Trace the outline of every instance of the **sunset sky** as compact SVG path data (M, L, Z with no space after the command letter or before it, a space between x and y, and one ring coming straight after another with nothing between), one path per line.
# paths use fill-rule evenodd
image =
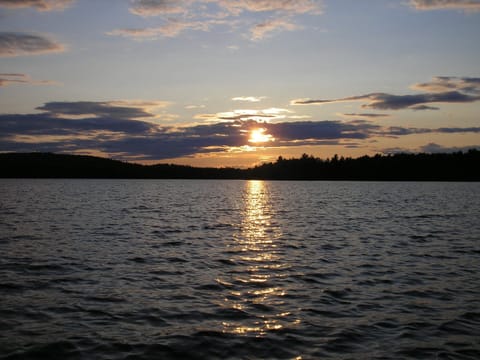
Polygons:
M324 158L335 155L355 157L380 153L457 151L480 146L480 0L131 0L0 0L0 152L20 152L41 151L95 155L134 162L187 164L197 166L249 166L282 157L297 157L304 153Z

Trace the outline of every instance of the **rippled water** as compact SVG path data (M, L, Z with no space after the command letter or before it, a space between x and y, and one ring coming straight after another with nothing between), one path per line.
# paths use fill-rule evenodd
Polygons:
M480 183L273 182L243 181L0 180L0 359L164 359L169 358L228 359L331 359L400 359L405 358L480 359Z

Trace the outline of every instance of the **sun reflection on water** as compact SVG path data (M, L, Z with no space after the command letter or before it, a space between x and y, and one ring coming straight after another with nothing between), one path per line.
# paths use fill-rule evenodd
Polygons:
M229 249L229 253L232 254L231 260L235 265L229 273L229 291L222 304L224 308L240 311L241 320L226 321L222 323L224 332L247 335L262 336L272 331L277 331L284 328L285 324L298 321L291 319L292 315L290 311L286 311L284 297L287 292L283 285L282 280L286 277L289 265L284 262L277 243L282 234L280 226L275 216L275 203L267 183L263 181L247 181L245 186L243 197L243 204L241 224L239 231L235 235L234 240Z

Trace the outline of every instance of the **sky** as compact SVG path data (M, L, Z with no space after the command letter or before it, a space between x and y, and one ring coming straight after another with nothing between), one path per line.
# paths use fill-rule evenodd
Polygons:
M99 0L0 0L0 152L50 152L92 155L140 163L167 163L221 167L246 167L283 158L299 157L304 153L326 159L336 154L347 157L404 152L446 152L480 148L480 0Z

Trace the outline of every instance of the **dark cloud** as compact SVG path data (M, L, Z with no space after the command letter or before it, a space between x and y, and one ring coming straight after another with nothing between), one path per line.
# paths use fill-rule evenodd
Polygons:
M427 93L403 95L396 95L385 93L371 93L363 95L334 99L298 99L290 101L292 105L318 105L332 103L358 101L363 101L362 108L366 108L380 110L399 110L403 109L420 110L437 110L439 108L427 105L433 103L468 103L480 100L480 78L470 78L466 77L462 78L454 77L435 77L432 81L427 83L415 84L412 88L423 91Z
M465 128L453 127L451 128L445 127L441 128L436 129L436 132L445 133L463 133L467 132L478 133L480 132L480 127L469 127Z
M432 142L413 150L399 147L382 149L382 153L387 154L410 153L419 153L417 152L426 153L449 153L462 151L460 152L466 152L472 149L480 149L480 145L475 145L459 147L452 147L440 145Z
M369 98L371 102L362 106L368 108L398 110L412 107L416 110L419 110L419 105L431 103L467 103L480 100L480 96L473 96L456 91L450 91L450 92L409 95L401 95L379 94L370 96Z
M153 16L169 14L178 14L183 12L187 7L191 1L179 0L132 0L132 6L129 10L134 14L142 16Z
M418 90L426 92L439 92L456 91L460 91L469 94L476 95L480 95L480 78L472 77L456 77L438 76L433 78L430 82L423 83L419 83L412 86L412 88Z
M437 110L441 109L439 107L435 107L426 105L414 105L416 106L412 106L408 108L415 111L430 110Z
M136 102L134 107L133 102L117 101L109 102L51 102L37 108L45 112L34 114L8 114L0 115L0 151L26 151L89 152L100 151L114 157L127 159L131 158L157 160L194 155L200 153L224 151L252 144L249 139L252 130L263 128L265 134L270 136L270 141L258 145L267 147L284 146L347 144L358 146L359 141L381 137L397 137L415 134L434 133L445 133L480 132L480 127L424 129L419 128L385 127L364 120L344 121L305 121L269 123L251 119L179 127L171 126L163 126L150 122L152 114L145 110L144 106L151 103Z
M390 116L389 114L373 113L345 113L341 115L348 117L367 118L373 118L386 117Z
M105 117L78 119L72 119L56 117L49 114L33 114L21 115L17 114L11 115L0 115L0 137L5 138L19 135L24 136L70 136L87 135L92 132L114 132L131 136L148 134L152 130L156 129L153 124L140 121Z
M435 10L452 9L468 11L480 11L480 0L410 0L410 6L418 10Z
M473 127L459 128L461 127L453 128L408 128L393 126L395 127L389 127L383 130L380 134L387 136L395 136L393 137L402 136L416 134L439 133L450 133L448 134L457 133L476 133L480 132L480 127Z
M305 121L301 122L287 122L263 125L273 137L283 141L290 141L310 139L324 140L327 139L364 139L368 137L371 132L379 129L379 126L366 123L356 124L348 123L337 121Z
M49 53L61 52L65 50L64 45L46 37L39 35L22 33L12 32L0 32L0 57L9 57L27 55L33 55Z
M61 10L71 5L75 0L0 0L0 6L11 8L24 8L31 7L35 8L40 11L44 11Z
M115 103L109 102L77 101L79 102L49 102L40 107L37 107L37 110L42 110L56 116L64 116L68 115L75 116L79 116L86 115L84 116L109 117L123 119L142 118L155 116L142 108L138 107L116 105Z
M408 95L394 95L386 93L374 93L358 96L327 100L316 100L312 99L300 100L302 99L292 101L292 105L301 105L320 104L355 101L368 101L368 103L362 105L363 108L367 108L381 110L399 110L403 109L426 110L434 109L429 106L425 107L420 105L431 103L465 103L474 102L480 100L480 96L475 96L462 93L458 91L448 91L450 92Z
M392 126L385 129L382 133L385 136L389 136L396 137L409 135L416 134L421 134L433 132L435 131L433 129L417 128L408 128L396 126Z
M430 143L423 146L421 146L419 150L422 152L429 153L445 153L456 152L460 151L465 152L471 149L480 149L480 145L467 146L463 147L447 147L434 143Z
M23 84L28 83L27 77L25 74L11 73L3 73L5 74L0 74L0 87L9 86L7 85L16 84Z
M215 152L226 150L232 147L239 147L252 144L248 142L251 129L265 128L267 133L273 136L276 140L262 145L270 146L330 145L339 144L341 140L362 139L369 137L368 128L365 124L360 126L351 125L335 121L303 122L281 123L271 124L259 122L252 120L192 126L176 130L172 128L167 131L144 137L128 137L115 141L106 142L96 147L105 152L137 154L143 154L145 159L162 159L193 155L198 153Z

